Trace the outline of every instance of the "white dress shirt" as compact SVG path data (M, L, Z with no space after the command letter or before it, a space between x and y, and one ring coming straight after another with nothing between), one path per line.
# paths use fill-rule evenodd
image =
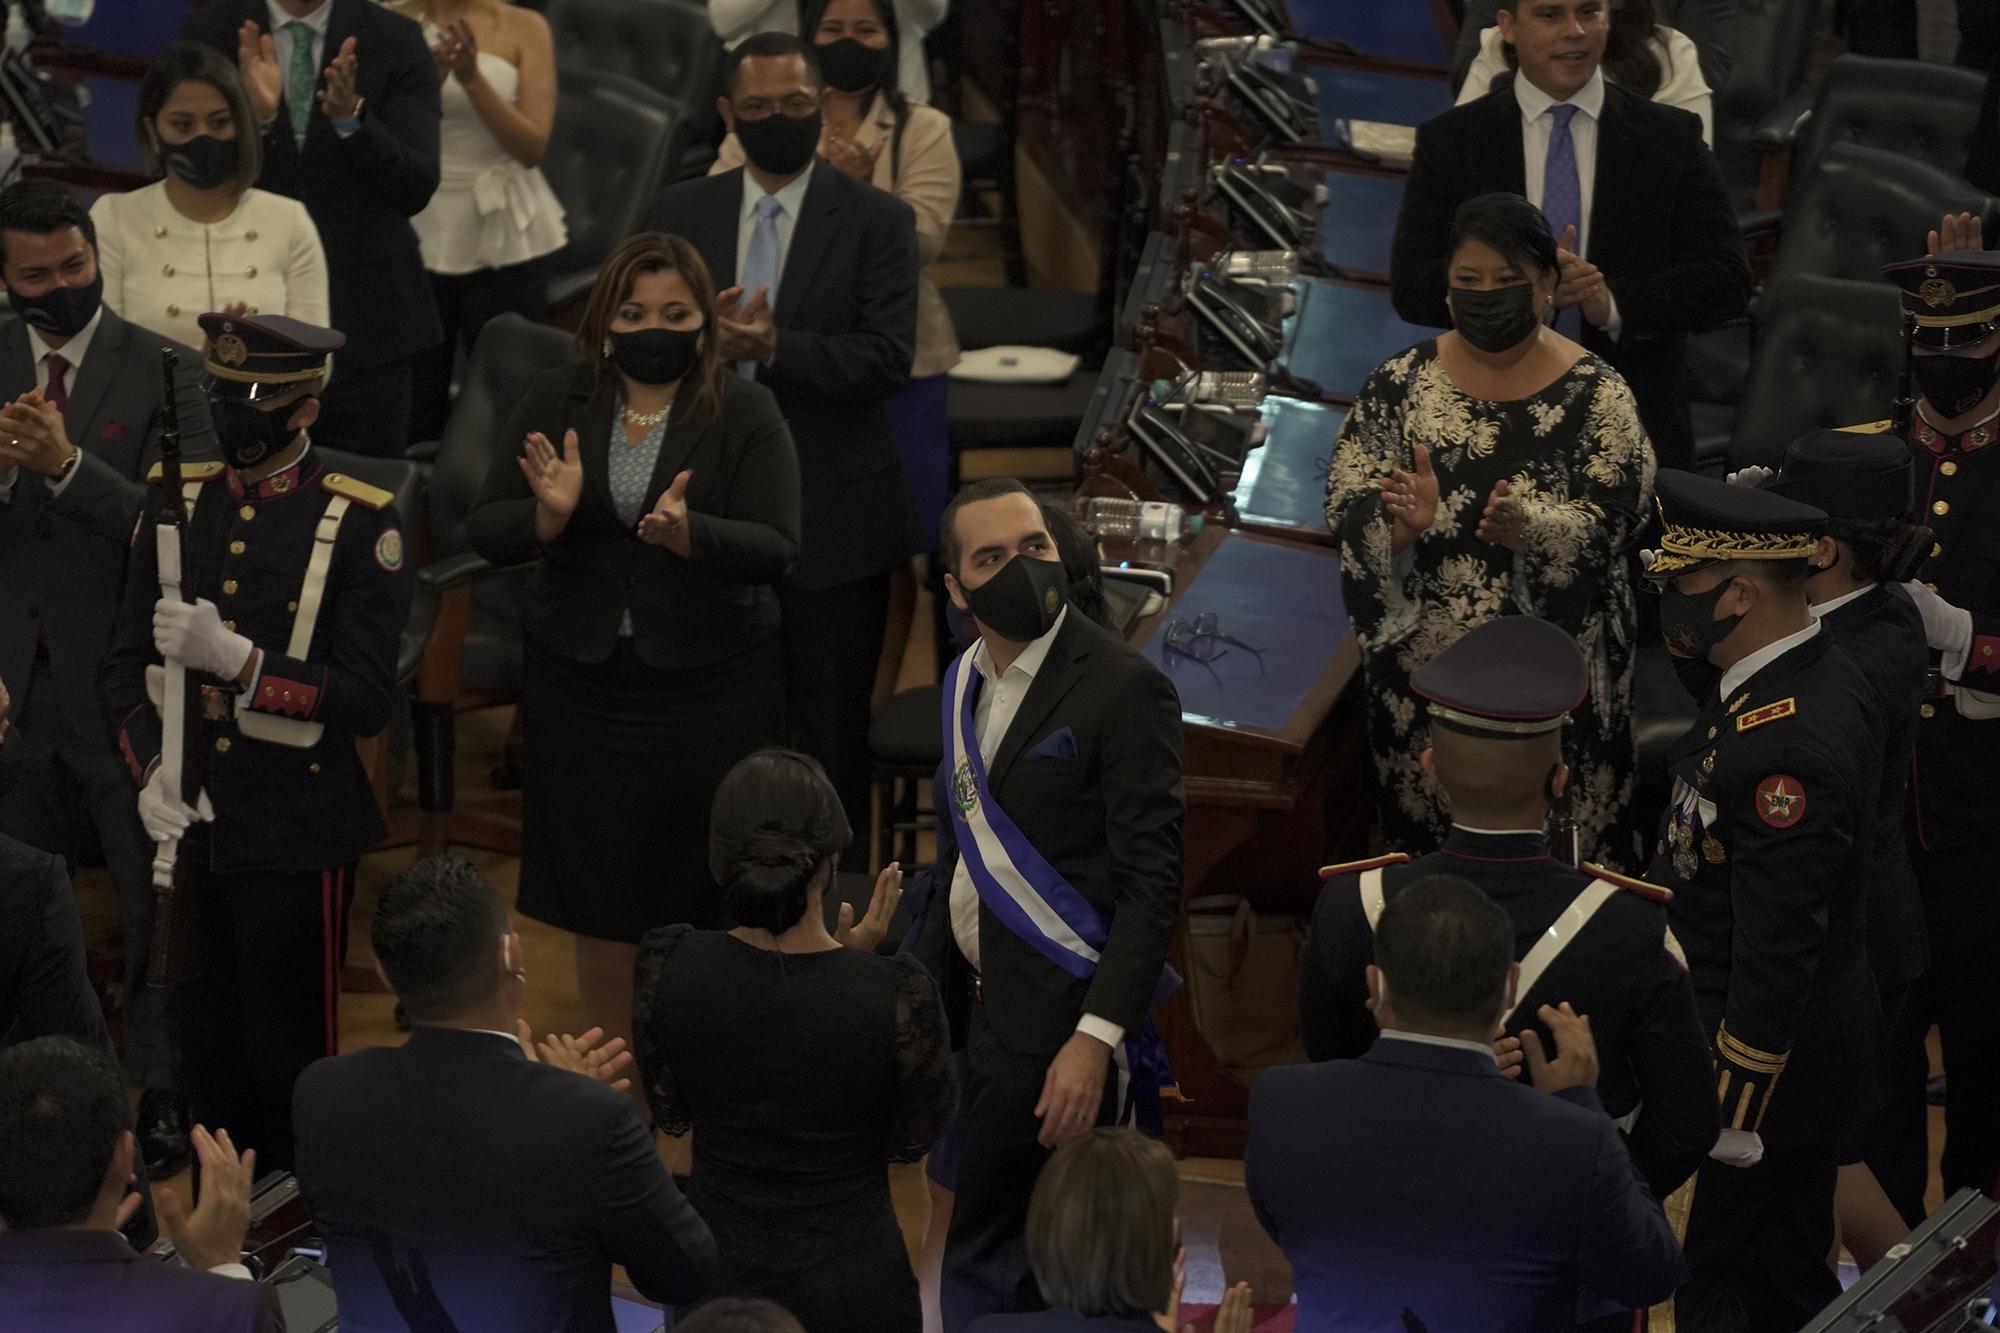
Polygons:
M812 176L820 163L816 156L799 175L774 194L783 208L775 220L778 244L776 271L781 284L797 219ZM742 179L743 188L739 219L736 255L736 274L740 283L756 223L756 206L766 193L745 169ZM754 293L744 292L745 301ZM776 303L774 289L772 305Z
M1802 645L1821 632L1822 624L1816 617L1805 628L1750 653L1725 671L1719 686L1720 697L1727 698L1758 671L1792 648Z
M68 364L64 382L66 391L73 394L82 362L104 315L101 305L90 321L60 349L51 347L32 324L23 323L27 331L35 373L37 390L45 393L51 376L46 357L53 353L61 355ZM0 502L11 502L13 488L18 479L18 466L10 466L0 473ZM78 467L73 465L59 479L49 482L48 489L51 496L60 496L76 474Z
M1599 122L1605 98L1605 81L1601 67L1584 87L1567 102L1579 112L1571 118L1569 126L1579 185L1579 211L1575 255L1587 258L1591 234ZM1521 111L1526 197L1538 208L1544 207L1546 161L1555 126L1552 109L1558 101L1523 77L1517 77L1514 84L1515 97ZM1623 326L1614 297L1610 297L1610 316L1601 331L1616 340Z
M974 706L974 724L982 761L990 765L1069 613L1066 606L1048 631L1027 645L1005 672L999 674L983 639L973 648L972 665L984 682ZM962 854L955 868L948 895L948 907L953 937L962 955L976 971L980 966L980 899ZM1123 1040L1123 1027L1087 1012L1079 1018L1076 1030L1096 1038L1115 1050Z

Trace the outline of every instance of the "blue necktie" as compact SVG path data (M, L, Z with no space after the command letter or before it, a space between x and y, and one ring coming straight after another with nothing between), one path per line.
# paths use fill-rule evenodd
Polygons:
M774 195L766 194L756 202L756 218L739 280L745 304L754 296L759 286L768 286L767 303L775 309L780 269L777 218L784 213L783 205ZM736 367L739 374L747 379L754 379L757 366L755 361L739 361Z
M1582 254L1581 190L1570 124L1578 108L1569 104L1555 104L1548 111L1555 121L1545 160L1543 212L1559 244L1566 228L1576 227L1575 253ZM1581 308L1572 305L1559 311L1555 323L1556 330L1573 339L1580 339L1582 329Z

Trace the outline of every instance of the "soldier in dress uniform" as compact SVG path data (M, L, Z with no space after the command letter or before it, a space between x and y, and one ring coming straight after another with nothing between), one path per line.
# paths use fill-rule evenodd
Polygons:
M1593 866L1573 868L1552 857L1545 827L1552 798L1569 777L1560 752L1563 721L1588 690L1585 658L1566 631L1539 619L1511 615L1476 627L1413 674L1412 689L1427 702L1433 743L1420 760L1449 795L1452 821L1443 849L1413 861L1403 853L1325 869L1300 986L1300 1031L1310 1059L1359 1057L1378 1033L1367 1007L1366 967L1374 961L1373 924L1383 905L1407 885L1441 872L1470 880L1506 909L1513 921L1523 971L1509 1030L1536 1026L1546 1049L1553 1037L1535 1017L1541 1005L1567 1001L1590 1019L1600 1058L1598 1094L1611 1116L1622 1119L1644 1104L1628 1135L1635 1163L1662 1201L1691 1175L1716 1141L1718 1120L1707 1040L1697 1018L1689 978L1666 927L1667 890Z
M1704 1029L1713 1046L1723 1136L1696 1176L1685 1240L1690 1277L1676 1296L1677 1326L1690 1333L1797 1330L1841 1292L1830 1267L1837 1169L1877 1098L1876 1047L1881 1012L1865 952L1863 893L1884 745L1868 679L1808 608L1808 563L1828 522L1823 511L1765 491L1667 469L1657 480L1663 547L1642 557L1661 598L1661 624L1670 652L1718 670L1690 730L1668 754L1673 788L1649 878L1673 890L1667 917L1686 954Z
M2000 762L2000 444L2000 253L1958 250L1887 267L1884 275L1901 289L1904 309L1914 322L1910 366L1917 397L1909 435L1921 520L1932 529L1933 541L1909 588L1924 618L1933 668L1917 722L1909 823L1912 858L1930 929L1933 965L1913 996L1938 1023L1946 1077L1946 1134L1940 1173L1947 1193L1966 1186L1989 1192L2000 1178L2000 974L1992 943L2000 937L2000 846L1991 835L1992 802L1985 778Z
M126 760L142 784L140 815L154 839L183 838L178 856L192 859L191 979L177 998L185 1090L197 1121L226 1128L273 1170L292 1164L291 1090L301 1069L337 1049L339 977L354 865L386 830L354 744L387 724L398 642L408 600L403 539L390 494L333 471L314 453L308 436L341 334L282 317L234 318L211 313L200 320L210 344L204 383L224 463L191 465L182 472L193 498L182 583L196 602L161 597L155 541L141 524L103 684ZM204 797L192 810L160 779L160 717L148 691L148 667L171 657L203 682L201 736L208 768Z

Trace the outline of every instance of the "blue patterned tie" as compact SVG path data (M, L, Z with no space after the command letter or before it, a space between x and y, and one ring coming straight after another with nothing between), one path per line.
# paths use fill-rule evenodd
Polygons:
M1559 244L1566 228L1577 228L1575 252L1580 254L1582 245L1581 190L1570 125L1578 108L1566 103L1553 105L1548 112L1555 121L1545 160L1543 212ZM1580 339L1582 327L1580 307L1570 306L1559 311L1555 323L1557 331L1572 339Z
M768 286L767 303L775 309L779 276L779 240L776 220L784 211L782 203L773 195L766 194L756 203L756 219L739 278L745 304L754 296L759 286ZM737 363L737 372L746 379L754 379L758 362L745 360Z

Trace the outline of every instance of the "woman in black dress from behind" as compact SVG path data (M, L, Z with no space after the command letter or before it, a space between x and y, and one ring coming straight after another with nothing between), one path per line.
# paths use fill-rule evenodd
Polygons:
M920 1159L951 1116L953 1088L945 1017L934 983L913 958L875 954L900 877L894 863L883 871L867 921L838 938L826 928L822 905L851 832L836 793L816 761L791 751L762 750L739 762L719 784L711 816L709 850L730 930L704 932L682 924L653 930L640 945L635 986L635 1051L657 1125L670 1135L695 1130L689 1197L717 1236L717 1290L777 1300L813 1333L913 1333L921 1327L917 1288L893 1208L886 1166Z

